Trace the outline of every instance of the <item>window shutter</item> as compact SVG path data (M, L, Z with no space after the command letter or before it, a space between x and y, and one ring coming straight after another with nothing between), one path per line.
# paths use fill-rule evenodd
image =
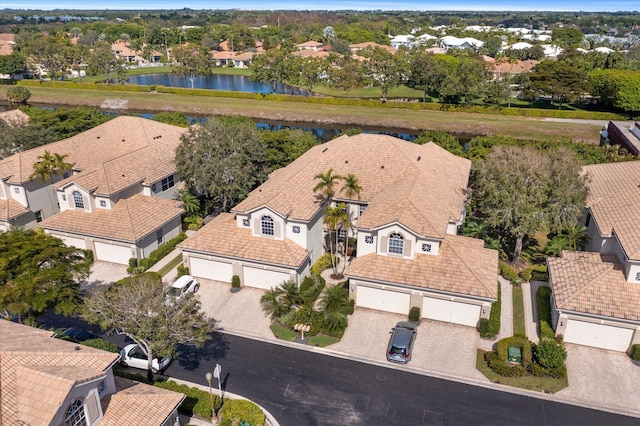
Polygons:
M410 240L406 240L404 241L403 254L405 256L411 256L412 248L412 241Z
M274 221L274 237L279 238L281 237L281 223L276 221L275 223Z
M90 424L92 424L99 418L100 414L98 407L96 394L92 393L85 401L86 406Z
M67 201L71 209L75 209L75 205L73 195L71 194L72 195L67 195Z
M254 232L256 235L260 235L261 233L261 224L260 219L254 219Z
M380 253L386 254L388 251L388 236L382 236L380 240Z
M91 211L90 201L88 197L83 196L82 198L83 200L84 206L84 210L88 210Z

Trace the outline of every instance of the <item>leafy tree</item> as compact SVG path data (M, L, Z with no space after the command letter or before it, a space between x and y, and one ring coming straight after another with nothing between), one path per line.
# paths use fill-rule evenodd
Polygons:
M212 199L216 207L223 211L227 211L243 198L266 178L265 149L259 132L252 121L246 117L221 118L211 117L201 124L190 127L182 137L182 141L177 150L176 157L177 170L189 188L196 194L202 194Z
M86 299L82 316L90 323L97 324L105 331L127 336L137 343L148 359L148 376L152 378L152 362L154 354L161 355L175 355L177 344L201 346L208 340L213 329L213 323L202 313L200 299L191 293L177 299L167 299L168 284L164 284L159 274L145 273L125 278L107 289L99 289Z
M21 52L15 51L8 55L0 56L0 74L9 74L12 81L16 74L20 74L24 72L26 67L26 63L24 55L23 56Z
M262 140L266 150L266 163L269 172L282 167L286 166L299 157L311 148L319 143L315 136L310 132L299 129L283 129L275 131L261 131Z
M289 54L283 49L274 48L267 51L263 54L255 56L250 67L252 73L249 77L250 80L264 84L269 84L275 93L278 83L285 83L294 81L296 77L295 72L295 68L291 66L292 60Z
M23 51L25 55L33 65L33 69L37 69L34 65L38 65L54 79L64 76L67 64L63 52L65 43L54 36L42 36L31 39L23 45Z
M543 94L551 96L552 101L558 102L560 109L563 103L570 102L576 99L584 93L588 91L587 73L567 62L563 61L553 61L547 60L540 63L534 67L529 76L530 80L530 90L536 91Z
M155 115L152 120L168 124L170 124L182 127L188 127L191 123L189 117L182 113L176 112L162 112Z
M564 49L571 48L579 47L584 38L582 31L578 28L566 27L552 29L552 40L554 44Z
M21 152L38 146L45 145L56 140L57 136L51 128L37 126L27 121L6 120L0 120L0 159L10 156L17 152Z
M402 49L393 54L382 48L376 47L370 54L369 60L364 65L369 80L373 82L374 86L380 87L383 102L386 102L388 91L405 81L409 73L408 56Z
M82 106L73 108L57 108L54 110L50 110L34 107L20 107L24 112L29 115L29 125L42 129L47 129L55 133L57 139L67 138L90 129L111 120L113 116L103 113L95 108ZM39 146L44 144L34 140L29 147Z
M524 238L546 229L557 232L575 223L585 202L587 191L585 181L586 177L580 174L581 164L573 154L565 147L543 153L532 148L520 148L508 146L497 146L486 159L478 162L474 168L473 182L478 210L492 227L501 228L516 239L512 258L515 263L519 262Z
M66 246L62 240L46 234L42 231L25 230L17 228L0 234L0 306L6 314L16 314L20 323L26 318L32 318L51 308L57 312L69 315L77 311L81 304L81 291L79 281L89 276L92 260L92 256L87 256L85 251Z
M443 131L423 131L414 141L414 143L422 145L431 142L433 142L450 152L458 156L465 157L465 152L460 140L451 134Z
M31 92L26 88L22 86L12 86L7 89L6 94L7 99L9 103L13 105L26 103L31 96Z
M99 41L93 45L93 52L90 56L87 62L87 75L96 76L102 74L104 75L107 83L110 84L112 79L112 74L123 66L123 61L115 56L111 50L111 45L105 41Z
M489 104L498 105L508 100L510 93L509 81L504 79L498 80L493 80L487 83L485 89L485 102Z
M175 59L175 63L172 66L172 71L177 74L185 76L191 81L191 88L194 88L195 81L198 76L203 75L210 74L211 70L211 62L208 49L198 45L193 44L189 44L186 46L179 46L174 48L172 54Z
M345 96L352 89L363 87L366 79L363 74L363 68L360 62L352 59L349 59L342 62L341 66L333 67L329 68L328 75L329 73L329 78L328 82L330 86L343 90Z
M591 73L589 78L592 85L594 95L600 97L600 102L606 106L612 106L633 115L640 113L640 73L636 71L626 70L596 70Z
M300 85L306 89L312 94L313 87L319 84L327 74L328 69L328 65L325 60L318 58L310 58L294 57L294 66L298 66L299 74L297 81Z

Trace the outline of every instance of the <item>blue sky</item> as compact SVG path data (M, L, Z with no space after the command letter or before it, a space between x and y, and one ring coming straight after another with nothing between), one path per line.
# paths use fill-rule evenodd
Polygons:
M215 0L192 0L188 1L164 0L114 0L110 1L90 0L2 0L0 8L53 10L60 9L102 10L177 9L186 8L197 9L227 9L234 8L264 10L410 10L435 10L519 11L640 11L640 0L612 0L604 1L584 0L567 0L563 1L551 0L486 0L482 1L464 0L438 0L434 2L415 0L400 0L396 1L382 0L363 1L359 0L275 0L267 2L263 0L246 0L239 2L234 2Z

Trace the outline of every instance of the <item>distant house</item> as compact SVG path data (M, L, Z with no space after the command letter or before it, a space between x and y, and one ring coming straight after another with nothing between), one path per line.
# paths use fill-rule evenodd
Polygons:
M111 50L115 55L118 58L128 63L139 65L153 64L162 62L163 54L154 50L152 50L146 58L144 51L131 48L130 44L122 41L118 41L111 44Z
M250 51L241 53L237 52L227 51L212 51L211 54L212 61L214 62L215 66L220 67L232 66L238 68L249 68L255 55L260 53L250 52Z
M587 227L588 244L585 252L563 252L560 258L548 257L549 281L552 291L552 317L556 335L563 335L565 342L591 346L616 351L628 351L632 345L640 342L640 161L622 162L585 166L584 171L589 177L589 194L582 223Z
M138 117L121 116L73 137L19 153L0 161L0 231L16 226L31 228L40 226L47 232L64 240L68 245L92 250L96 259L125 264L132 258L143 258L160 245L180 232L182 208L180 203L174 200L180 181L174 161L175 151L186 129ZM73 166L44 182L37 178L33 179L34 166L46 152L66 156L65 161Z
M317 51L321 50L323 46L323 43L311 40L303 43L297 44L295 46L298 51L308 50Z
M118 361L119 355L51 337L52 332L4 320L0 320L0 398L0 418L2 424L39 426L58 425L114 426L125 424L144 426L173 426L178 413L177 409L186 396L178 393L114 376L112 368Z
M365 43L350 44L349 47L353 55L357 55L359 51L367 49L372 50L378 48L384 49L392 53L395 53L397 49L390 46L384 45L379 44L374 42L363 42Z
M485 43L481 41L470 37L460 38L452 36L445 36L439 39L439 46L444 49L447 50L454 48L459 49L470 49L477 50L481 48Z
M390 44L393 48L397 49L402 46L409 48L412 46L416 37L412 35L397 35L390 40Z
M618 145L625 148L630 153L636 156L640 156L640 123L636 122L630 125L626 122L621 122L609 121L606 131L601 132L602 138L604 143L612 145Z
M324 226L325 209L344 201L354 229L342 229L338 236L342 244L356 245L355 255L346 271L350 286L350 296L358 307L405 314L413 307L420 307L423 317L472 326L482 317L488 317L491 304L497 297L497 251L484 249L484 241L455 235L464 220L470 161L453 155L433 143L418 145L389 136L362 134L354 136L343 136L312 148L288 166L271 173L268 180L252 192L229 213L220 214L194 235L180 244L184 260L193 276L229 283L235 274L243 285L267 290L289 280L299 284L316 261L329 249L329 232ZM360 197L349 200L338 188L330 202L312 190L318 181L313 177L330 169L339 175L356 174L362 188Z

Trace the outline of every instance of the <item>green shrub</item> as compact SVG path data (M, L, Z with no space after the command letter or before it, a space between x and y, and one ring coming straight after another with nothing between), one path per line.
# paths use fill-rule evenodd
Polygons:
M12 86L7 89L6 93L6 97L9 103L13 105L16 104L22 104L26 103L31 96L31 92L25 87L19 86Z
M534 376L539 377L546 377L550 376L550 372L548 370L537 363L533 362L529 368L529 373Z
M151 252L148 258L144 258L139 261L139 266L148 269L155 264L165 256L175 249L175 246L186 239L187 235L184 233L180 233L179 235L171 239L159 247L155 250Z
M115 353L119 353L119 348L113 343L107 340L100 338L94 339L87 340L81 343L82 345L102 350Z
M527 374L527 370L521 365L517 365L507 364L507 360L503 360L494 352L486 352L485 355L485 360L489 368L496 373L504 377L519 377L523 376Z
M127 268L127 272L131 273L132 274L139 274L143 273L148 269L143 266L137 266L133 268Z
M149 384L153 384L158 382L148 380L145 374L136 373L132 373L128 371L123 370L122 368L114 367L113 370L114 375L138 382Z
M542 320L540 322L539 320L540 333L540 337L543 338L547 338L554 339L555 337L555 333L551 327L546 321Z
M561 379L567 376L566 366L564 364L560 366L549 370L549 376L550 376L557 379Z
M520 284L521 280L516 269L504 262L500 261L499 264L500 273L505 279L510 281L515 284Z
M519 274L520 278L525 281L531 281L532 275L532 270L529 268L522 270Z
M631 354L631 358L635 361L640 361L640 344L634 344L633 346L632 344Z
M156 272L150 271L148 272L143 272L147 275L152 279L157 281L161 281L162 279L161 275ZM117 285L126 285L134 278L130 276L128 276L119 280L114 284Z
M231 286L234 288L239 288L240 286L240 279L238 275L233 275L231 281Z
M555 340L547 338L542 338L539 344L534 347L534 357L535 361L547 370L552 370L562 366L566 360L567 354L563 345L556 343Z
M532 344L525 336L517 335L503 339L497 342L496 347L496 352L498 356L502 361L507 362L508 360L508 347L516 347L521 349L522 360L522 364L525 369L528 368L532 361Z
M335 255L329 253L325 253L311 266L311 275L320 275L322 271L327 269L332 268L332 255L335 259Z
M488 335L489 327L489 320L485 318L480 318L479 322L478 320L477 328L481 336L484 337Z
M540 286L538 289L536 294L537 308L539 322L545 321L549 326L552 322L551 309L550 296L551 298L551 291L550 287L544 286Z
M487 329L481 328L480 322L482 322L482 318L480 321L478 330L479 329L481 337L489 339L493 338L498 335L500 331L501 321L500 319L501 315L501 285L502 284L498 283L498 297L497 301L492 303L489 319L488 320L484 319L487 323Z
M225 400L219 414L222 419L221 425L234 425L243 424L251 426L260 426L266 424L266 417L261 408L251 401L239 399L235 399L231 400Z
M134 257L133 257L129 259L129 268L134 268L138 266L138 259Z
M211 404L211 395L206 391L184 385L178 384L172 381L155 382L154 386L181 393L187 396L179 408L179 412L184 415L193 416L194 413L204 418L212 418L214 408ZM217 407L221 406L220 398L216 395L214 395L214 405Z
M303 324L310 325L310 330L306 334L310 336L314 336L318 334L322 328L324 321L324 316L322 312L317 311L310 306L303 306L295 312L292 318L289 323L292 327L296 324Z
M409 312L409 320L414 322L419 321L421 316L421 312L419 307L412 307Z
M326 281L319 275L311 275L304 278L300 285L300 294L302 298L302 302L304 305L313 306L318 297L326 285Z
M547 282L549 279L547 266L545 265L536 265L529 268L531 271L531 280L534 281L542 281Z
M177 270L177 278L178 278L185 275L189 275L189 268L185 266L182 263L178 265Z
M325 312L324 315L322 330L324 333L330 336L340 338L343 336L346 329L348 325L348 320L346 315L342 313L338 312Z

